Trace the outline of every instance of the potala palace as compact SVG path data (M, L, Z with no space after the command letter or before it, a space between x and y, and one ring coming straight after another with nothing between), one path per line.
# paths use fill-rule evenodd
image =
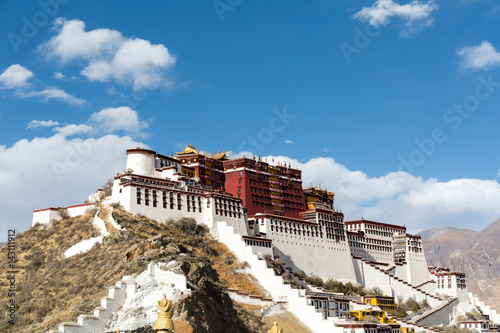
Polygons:
M124 172L115 174L110 202L121 204L126 211L144 215L160 222L172 218L189 217L208 226L213 236L228 246L240 260L248 262L254 275L270 294L273 301L282 303L314 332L431 332L430 326L451 324L457 315L465 313L478 306L489 321L466 321L460 325L488 333L500 320L495 312L467 291L465 274L440 267L428 267L420 236L409 234L404 226L366 220L345 221L343 213L334 207L335 194L318 186L303 187L301 170L285 164L254 157L228 158L225 152L206 153L189 144L184 150L169 156L144 148L134 148L126 150L127 162ZM366 289L378 287L386 296L360 299L344 297L304 283L305 289L293 289L269 269L261 258L267 254L281 258L289 271L316 275L325 280L329 278L344 282L360 283ZM426 300L431 308L406 322L386 313L377 316L380 320L379 324L356 320L352 314L373 311L383 311L399 296L407 299L412 297L419 302ZM47 223L58 218L56 207L34 211L33 223ZM67 207L68 213L72 216L82 214L99 199L99 191L91 196L91 203Z

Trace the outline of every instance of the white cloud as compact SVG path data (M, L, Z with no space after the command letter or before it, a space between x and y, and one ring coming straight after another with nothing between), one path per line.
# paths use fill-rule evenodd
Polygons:
M92 114L89 120L90 123L103 132L106 133L118 131L124 131L128 133L140 133L141 130L147 128L148 124L139 120L137 112L129 107L118 107L116 108L108 108Z
M127 136L121 137L114 135L108 135L94 139L84 139L76 137L70 139L58 134L48 137L38 137L31 140L20 140L10 147L0 146L0 194L1 202L0 217L1 233L5 233L8 227L14 227L20 231L26 230L31 224L33 210L50 207L64 206L82 203L88 196L104 184L106 180L124 169L126 158L125 150L131 147L146 145L142 143L136 142Z
M58 34L50 39L47 43L41 46L41 50L45 51L51 56L58 57L62 62L66 62L77 59L90 60L107 53L112 53L123 41L124 37L118 31L107 29L97 29L87 32L85 30L85 22L76 19L67 21L65 18L59 18L54 21L54 29Z
M54 73L54 78L63 80L64 79L67 77L63 74L59 72L55 72L57 73Z
M72 105L81 106L88 102L87 101L76 97L57 87L47 87L41 90L32 89L29 80L34 77L34 73L28 69L15 63L5 70L0 76L0 88L14 89L14 95L22 98L41 97L46 102L49 100L53 99L62 101Z
M433 21L430 15L433 11L438 9L433 0L431 0L425 3L415 0L403 5L398 4L391 0L378 0L370 7L364 7L352 16L354 19L358 19L364 22L368 22L371 26L384 26L390 23L392 17L397 17L405 21L406 29L401 33L402 37L406 37L428 26L432 25Z
M284 142L287 144L292 144L295 143L291 140L285 140Z
M46 121L42 120L33 120L28 124L27 129L35 129L39 127L50 127L59 126L60 124L59 122L50 120Z
M22 97L34 97L36 96L41 97L46 102L52 99L62 101L72 105L78 106L82 106L88 102L83 99L74 96L61 89L54 87L49 87L39 91L33 91L27 92L18 91L15 95Z
M329 152L331 149L332 148L326 147L324 149L323 147L323 152Z
M464 47L458 50L457 54L464 57L464 68L481 69L487 69L495 66L500 64L500 52L497 51L489 41L484 41L480 43L482 44L472 46Z
M67 82L74 81L78 79L77 77L73 76L69 77L59 72L55 72L53 76L56 79L61 80Z
M175 65L176 59L163 44L155 45L146 40L135 38L126 38L118 31L107 29L97 29L85 32L85 23L79 20L69 20L60 18L55 20L55 30L59 33L40 48L50 57L57 57L63 62L68 62L72 60L85 60L88 64L80 73L91 81L108 82L113 80L124 85L132 86L137 90L144 88L156 88L163 85L171 85L166 76L167 71Z
M33 72L22 66L18 64L14 64L7 68L0 76L0 87L10 89L21 88L29 86L28 81L35 76L34 75Z
M55 127L53 130L59 134L65 137L78 135L91 133L94 130L91 126L83 124L75 125L77 124L69 124L62 127Z

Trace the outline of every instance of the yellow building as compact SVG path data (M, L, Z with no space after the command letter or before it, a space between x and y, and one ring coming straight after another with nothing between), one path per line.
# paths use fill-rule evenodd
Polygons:
M394 298L395 297L385 296L376 296L366 295L368 296L364 296L364 303L376 306L385 311L394 310L396 309Z

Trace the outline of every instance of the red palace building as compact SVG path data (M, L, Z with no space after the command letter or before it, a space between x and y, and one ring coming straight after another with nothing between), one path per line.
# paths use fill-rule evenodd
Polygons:
M226 160L223 163L226 177L225 186L226 191L242 199L244 205L247 209L248 216L252 216L258 213L265 213L290 217L299 218L301 212L305 210L305 203L300 170L291 168L278 163L275 167L260 158L254 159L243 157L241 158Z
M194 177L198 177L201 183L214 189L224 191L242 199L244 207L246 207L248 216L251 217L258 213L262 213L300 219L308 219L307 212L322 210L333 210L334 193L314 187L302 188L301 170L279 162L272 166L267 160L255 157L251 158L244 157L233 159L228 158L224 152L213 153L199 152L193 145L188 144L186 148L175 156L180 162L182 166L194 171Z

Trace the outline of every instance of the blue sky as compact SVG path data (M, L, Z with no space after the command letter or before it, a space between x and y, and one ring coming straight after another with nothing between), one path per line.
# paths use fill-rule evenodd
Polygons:
M137 2L44 0L0 2L0 173L1 225L16 226L22 230L29 228L32 209L80 203L111 176L124 169L125 149L133 145L147 146L166 154L182 149L188 141L209 152L220 149L238 153L245 151L264 156L278 156L304 169L304 181L319 183L337 193L336 202L349 219L362 217L408 225L412 231L450 225L480 229L500 216L499 155L496 148L500 146L498 131L500 92L500 46L499 27L500 7L494 0L432 1L250 1L246 0Z

